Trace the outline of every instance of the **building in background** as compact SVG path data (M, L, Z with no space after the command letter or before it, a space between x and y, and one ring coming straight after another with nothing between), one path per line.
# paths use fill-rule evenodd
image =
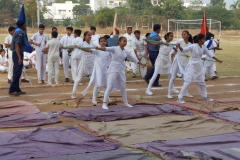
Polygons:
M115 8L127 3L127 0L90 0L90 4L89 4L91 8L94 13L102 7Z
M206 7L211 5L207 3L203 3L202 0L183 0L184 5L183 3L183 5L186 7Z

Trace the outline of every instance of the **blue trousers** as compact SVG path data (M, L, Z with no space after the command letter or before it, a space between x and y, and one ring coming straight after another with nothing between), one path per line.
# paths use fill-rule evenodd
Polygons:
M149 58L151 62L152 66L152 69L146 74L145 79L151 79L154 73L154 70L155 62L158 56L159 52L160 51L149 51ZM153 84L153 86L158 86L159 85L159 81L158 83L160 76L160 75L159 73L156 79Z
M23 66L23 62L20 66L18 63L18 57L16 52L14 52L12 53L13 65L14 63L13 70L13 78L9 89L9 93L17 92L21 92L20 85L20 80L22 72ZM21 54L21 58L23 61L23 53L19 53Z

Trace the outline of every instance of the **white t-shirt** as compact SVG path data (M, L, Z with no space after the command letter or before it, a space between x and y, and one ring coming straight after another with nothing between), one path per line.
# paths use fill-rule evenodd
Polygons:
M51 34L48 38L48 40L49 42L52 38ZM61 39L59 35L58 35L56 39L60 41Z
M48 47L48 61L59 61L59 49L61 45L60 41L55 38L51 39L51 40L47 42L46 47L47 49Z
M141 52L145 51L145 47L147 44L145 40L144 42L144 37L140 36L139 41L135 36L133 48L137 50L137 52Z
M43 33L42 35L38 32L36 33L32 36L31 40L35 41L34 42L39 44L40 42L40 48L39 46L35 46L36 51L38 52L42 52L43 48L44 50L46 39L46 35Z
M71 46L74 39L74 36L71 35L71 36L66 35L62 37L60 43L61 41L61 45L64 47L69 46ZM66 49L62 49L62 50L64 54L68 54L68 50Z
M12 42L12 35L9 34L6 38L5 36L4 44L11 44ZM11 58L12 56L12 50L11 52L10 47L5 49L7 49L6 53L7 52L8 53L8 57Z
M207 48L208 44L209 44L210 40L208 40L206 41L205 41L204 45L209 51L212 55L215 55L214 47L215 49L217 46L216 42L213 40L212 41L211 39L212 43L209 48Z
M127 33L123 35L127 40L127 45L125 47L126 50L130 52L132 52L134 49L134 43L135 35L133 33L129 35L128 33Z
M81 57L81 50L76 48L72 51L71 56L71 58L73 59L77 58L75 59L80 59ZM77 45L82 43L83 41L83 39L79 37L77 37L72 41L72 45Z
M91 43L92 43L97 46L98 46L99 42L99 39L101 37L97 34L93 35L92 35L91 39Z

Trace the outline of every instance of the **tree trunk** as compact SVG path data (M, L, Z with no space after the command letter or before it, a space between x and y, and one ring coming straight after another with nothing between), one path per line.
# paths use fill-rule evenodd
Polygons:
M34 27L34 21L32 17L32 30Z

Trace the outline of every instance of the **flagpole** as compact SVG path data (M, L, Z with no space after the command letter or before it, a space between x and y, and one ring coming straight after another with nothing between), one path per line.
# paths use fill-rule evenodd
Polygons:
M204 8L204 32L206 37L206 20L207 22L206 17L206 12Z

